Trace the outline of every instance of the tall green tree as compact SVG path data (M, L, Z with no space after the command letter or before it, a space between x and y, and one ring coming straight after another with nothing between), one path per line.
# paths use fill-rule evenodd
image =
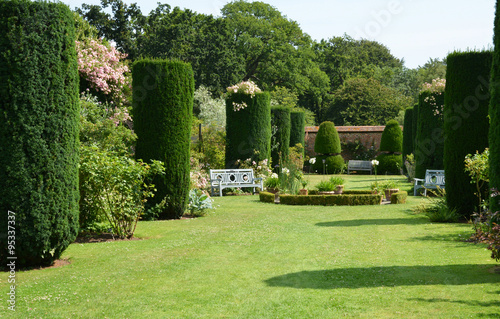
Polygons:
M499 87L500 79L500 4L497 0L496 5L496 12L494 26L494 43L495 47L493 55L491 74L491 89L490 87L491 97L489 105L489 115L490 119L489 138L490 156L489 154L490 176L490 187L500 191L500 85ZM497 196L490 200L490 207L493 212L500 211L500 201Z

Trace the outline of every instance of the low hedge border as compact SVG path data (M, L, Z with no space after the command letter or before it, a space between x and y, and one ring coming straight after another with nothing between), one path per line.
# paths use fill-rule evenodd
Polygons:
M270 203L274 203L275 199L275 194L268 192L267 192L264 191L259 193L259 199L261 202Z
M372 194L372 191L368 190L344 190L342 194L343 195L367 195ZM319 195L319 191L315 190L309 190L308 194L311 195Z
M369 205L380 205L382 196L374 194L344 194L340 195L310 195L306 196L294 195L280 195L280 204L289 205L311 205L334 206L346 206Z
M391 204L405 204L407 199L407 191L398 191L400 192L393 193L391 196Z

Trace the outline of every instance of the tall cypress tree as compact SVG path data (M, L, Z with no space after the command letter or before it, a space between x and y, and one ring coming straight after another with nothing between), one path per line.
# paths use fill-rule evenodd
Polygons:
M271 108L271 120L272 126L275 130L273 140L275 144L272 147L271 153L273 166L280 165L280 161L287 161L289 156L289 150L291 125L290 108L282 106L276 106Z
M33 2L21 0L0 1L0 200L0 255L3 263L7 256L17 256L16 267L49 265L56 260L75 238L78 230L78 218L79 106L77 58L75 47L75 31L73 13L62 3ZM7 225L10 231L9 235L15 234L15 250L7 251Z
M409 108L405 110L404 124L403 133L403 144L402 153L403 163L406 159L406 156L413 153L413 108ZM405 172L406 170L403 164L403 168Z
M132 75L133 79L133 102L134 128L137 134L136 158L148 162L153 159L163 161L165 165L165 175L156 177L155 184L157 192L151 204L156 204L166 198L166 206L158 217L162 219L176 219L182 216L187 206L190 183L190 135L193 106L194 82L193 70L189 64L180 61L154 60L145 59L134 62Z
M482 152L488 145L488 133L489 121L488 116L489 94L489 82L492 58L492 52L466 52L462 53L456 52L447 56L447 78L445 94L445 111L444 126L445 130L444 153L444 164L446 180L446 196L448 208L456 209L459 214L468 218L477 209L476 202L475 187L470 183L471 179L464 170L465 166L464 162L466 154L472 154L477 151Z
M491 94L491 99L489 105L489 115L490 119L489 136L489 143L490 153L489 157L490 181L490 188L500 190L500 5L498 1L496 3L496 12L494 26L494 50L491 73L491 86L490 90ZM499 197L493 197L490 201L490 208L493 212L500 211L500 201Z

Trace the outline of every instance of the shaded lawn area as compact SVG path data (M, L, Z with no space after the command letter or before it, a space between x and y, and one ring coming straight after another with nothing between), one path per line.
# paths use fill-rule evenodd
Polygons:
M483 245L476 245L459 241L471 233L471 226L464 224L432 224L424 217L413 214L410 209L423 199L410 197L406 205L326 207L288 206L260 203L257 195L249 196L214 198L218 209L204 218L172 221L140 222L136 234L144 240L82 244L72 244L64 254L72 264L57 268L17 272L17 313L19 317L56 318L364 318L498 318L500 311L500 275L492 272L496 265ZM4 301L7 289L6 273L2 273L1 290ZM2 302L2 312L6 312L6 302Z

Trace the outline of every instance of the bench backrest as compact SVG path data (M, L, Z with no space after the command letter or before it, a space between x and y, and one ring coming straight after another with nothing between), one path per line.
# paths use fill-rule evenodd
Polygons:
M372 168L372 164L371 161L352 160L351 160L349 160L348 165L349 168L361 168L370 169Z
M240 185L251 184L253 183L254 175L253 169L219 169L215 170L210 170L210 178L213 184L218 184L217 180L222 180L221 184L226 185Z
M425 181L425 185L444 186L445 184L445 174L444 170L426 170Z

